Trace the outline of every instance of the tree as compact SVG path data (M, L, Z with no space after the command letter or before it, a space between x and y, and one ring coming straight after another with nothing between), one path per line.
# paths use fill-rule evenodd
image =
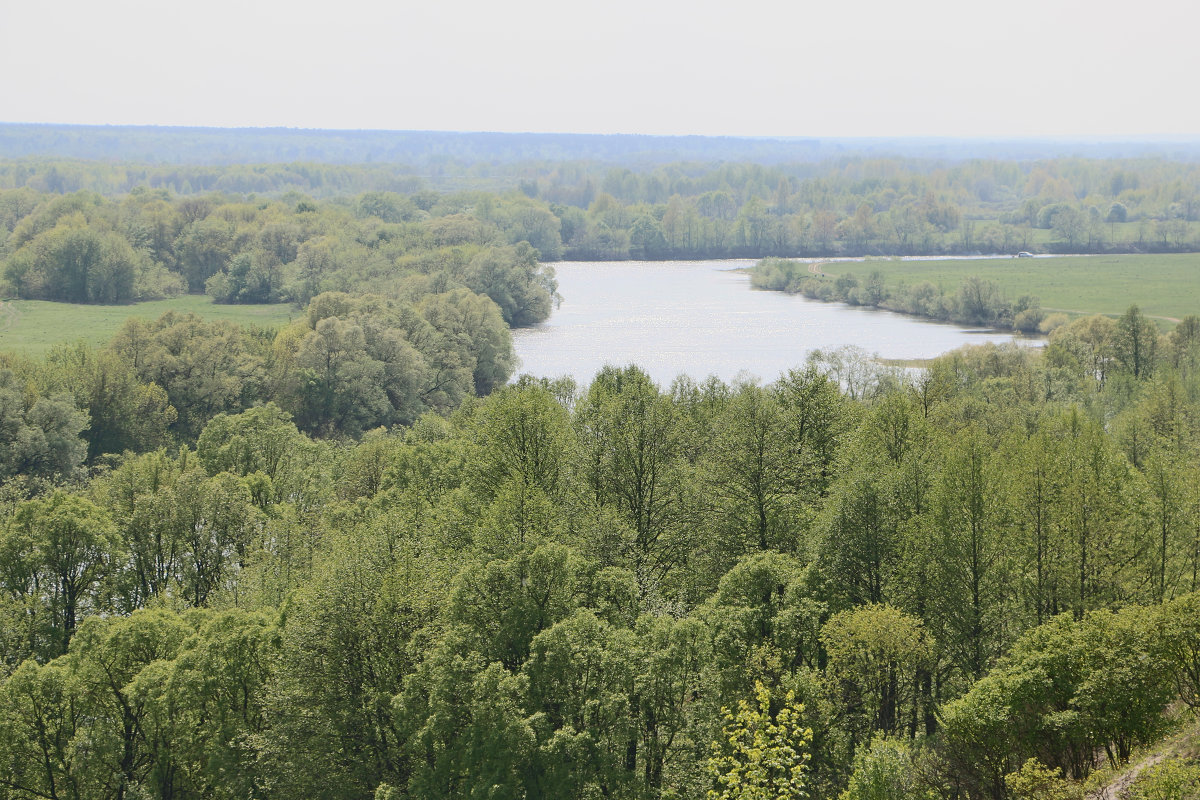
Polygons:
M243 478L257 472L266 475L273 483L285 484L311 444L291 421L291 416L271 402L235 415L218 414L204 427L196 443L196 454L201 464L210 476L226 471Z
M144 736L142 725L146 716L146 700L130 685L148 665L174 658L184 639L193 631L176 614L162 610L141 610L128 617L94 618L87 620L72 643L70 657L66 661L73 679L74 701L86 709L87 726L79 730L73 744L88 781L96 788L110 785L113 798L125 798L134 792L152 770L156 759Z
M80 303L123 303L133 299L139 267L138 257L124 237L110 231L100 231L77 216L65 219L57 226L41 234L15 254L6 269L6 276L17 286L20 296Z
M547 797L619 796L638 781L636 757L630 764L630 749L636 754L639 734L628 688L634 672L637 649L633 631L612 628L585 608L538 634L532 641L530 656L522 671L528 678L528 708L541 718L535 728L538 741L536 786Z
M795 548L794 515L789 507L795 491L795 465L789 457L783 414L774 393L749 383L739 385L717 419L705 475L707 485L711 488L710 501L720 532L722 546L731 561L755 550L764 551L771 548L789 551Z
M553 268L538 263L536 251L525 241L513 246L500 248L494 247L483 250L472 259L464 275L465 285L474 291L488 296L499 306L505 322L514 327L533 324L549 317L557 288Z
M452 363L454 358L470 373L474 393L480 396L488 394L508 381L516 366L516 359L513 353L511 335L497 305L487 297L461 289L425 297L418 306L419 312L438 334L445 348L452 349L452 353L440 358L424 351L425 358L433 364Z
M140 712L135 730L143 748L149 751L153 762L143 783L155 788L159 797L193 794L231 800L252 796L259 785L259 758L267 722L268 685L279 649L277 620L271 615L235 609L191 618L199 628L183 641L173 659L154 661L121 690L129 699L128 704Z
M108 514L86 499L58 490L46 498L27 501L19 507L13 519L14 524L6 536L5 548L22 541L18 550L27 559L26 574L30 581L26 587L9 587L9 591L20 590L43 606L56 641L46 643L53 654L66 653L79 621L85 614L102 610L104 593L102 584L120 564L120 545Z
M915 678L919 669L926 666L931 654L931 649L920 621L890 606L868 605L836 614L822 627L821 640L828 653L827 678L844 713L848 718L852 736L858 741L866 741L874 731L887 735L899 733L909 720L915 722L918 718Z
M1010 609L1005 604L1012 601L1007 589L1010 579L1008 558L1010 551L999 503L997 466L990 457L993 450L982 431L969 429L959 433L949 445L939 483L933 494L933 532L940 556L937 561L935 601L940 622L946 626L944 646L950 651L953 663L965 678L975 680L981 678L1003 647L1002 636Z
M581 468L589 491L598 505L610 505L616 509L634 536L624 547L644 593L650 592L683 558L688 550L684 520L684 468L680 441L682 433L674 406L639 368L631 366L622 370L607 366L596 377L576 412L575 422L581 447Z
M79 436L89 425L88 415L76 408L73 398L66 394L38 398L29 404L25 381L19 381L10 370L0 368L0 480L19 475L46 477L69 476L79 468L87 453L87 443Z
M516 386L503 387L491 395L481 407L477 418L478 456L472 463L472 482L482 497L488 497L507 481L515 481L523 487L535 488L551 497L558 497L564 488L569 452L573 444L569 414L556 400L547 387L524 377Z
M655 259L664 257L667 252L667 243L659 223L647 215L642 215L635 221L630 229L630 257L636 259Z
M235 230L232 223L214 216L189 223L180 234L174 245L179 261L179 267L188 284L188 290L193 293L204 292L207 279L225 268L229 263L234 253Z
M81 343L73 346L61 345L47 354L47 362L61 367L78 409L86 409L90 424L82 434L88 445L88 460L93 463L101 454L120 453L126 450L143 451L166 445L170 440L169 427L179 418L176 409L170 405L166 392L154 383L141 383L132 365L111 351L94 350Z
M920 784L910 745L904 740L876 736L869 748L861 748L855 753L853 771L849 779L846 790L840 795L839 800L934 800L934 793Z
M1137 305L1132 305L1117 322L1114 346L1116 358L1121 367L1136 379L1148 377L1155 369L1159 337L1157 326L1143 315Z
M1086 232L1088 225L1088 220L1084 213L1078 209L1071 207L1062 209L1053 215L1052 227L1054 235L1061 240L1065 240L1069 246L1074 247Z
M804 707L795 703L795 694L790 691L784 696L779 708L773 712L771 692L761 681L755 681L753 702L739 701L737 712L723 709L722 739L712 745L713 755L709 760L708 769L718 787L708 793L709 800L798 800L807 797L807 766L812 730L800 725Z
M79 796L80 784L84 782L83 768L72 757L72 743L78 731L88 728L87 708L74 701L74 685L67 664L61 661L40 665L30 658L0 685L0 752L5 756L0 762L0 784L18 796L50 798Z

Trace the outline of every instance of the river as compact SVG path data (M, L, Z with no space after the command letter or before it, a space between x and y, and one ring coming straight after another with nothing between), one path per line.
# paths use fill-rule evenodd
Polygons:
M681 372L699 380L711 375L727 381L746 374L771 382L788 369L803 364L809 353L852 345L885 359L927 359L967 344L1014 341L1013 335L933 322L891 312L812 300L799 295L751 289L748 273L737 271L754 265L753 259L682 262L564 262L555 264L562 303L544 324L513 330L514 348L521 362L517 373L545 377L571 376L585 384L606 364L622 366L635 362L664 388Z

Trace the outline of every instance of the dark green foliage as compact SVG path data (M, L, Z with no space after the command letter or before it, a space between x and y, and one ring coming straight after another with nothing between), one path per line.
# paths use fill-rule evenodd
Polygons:
M29 401L30 388L9 370L0 368L0 480L16 476L37 476L42 477L69 476L79 467L87 453L87 445L78 437L89 425L88 415L78 410L69 394L58 394Z

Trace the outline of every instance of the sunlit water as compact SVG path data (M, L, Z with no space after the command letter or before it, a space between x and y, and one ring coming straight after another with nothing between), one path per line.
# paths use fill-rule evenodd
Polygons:
M727 381L745 373L771 382L788 369L803 364L810 352L854 345L885 359L928 359L966 344L1013 341L1013 335L924 321L904 315L806 299L802 296L751 289L748 274L736 270L754 265L751 260L683 262L571 262L555 264L562 302L546 323L513 331L514 347L521 362L518 372L541 377L571 376L585 384L605 365L637 364L664 387L683 372L699 380L711 374Z

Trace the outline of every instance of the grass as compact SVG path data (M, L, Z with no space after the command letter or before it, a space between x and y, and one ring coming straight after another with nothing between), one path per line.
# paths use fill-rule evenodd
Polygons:
M289 304L249 305L216 305L209 297L201 295L185 295L174 299L125 305L86 305L30 300L16 300L0 302L0 350L12 350L33 356L42 355L56 344L81 340L94 345L105 344L128 317L134 316L153 319L170 310L180 313L193 312L209 320L227 320L240 324L251 324L264 327L280 327L300 314Z
M1026 294L1038 296L1044 309L1085 314L1121 315L1132 304L1138 304L1143 313L1166 323L1172 323L1189 314L1200 315L1200 254L1168 254L1164 255L1109 255L1022 259L914 261L874 260L867 263L835 262L822 264L820 270L831 277L850 272L862 280L878 268L889 285L912 284L928 281L944 290L955 291L965 278L976 275L994 282L1012 299Z

